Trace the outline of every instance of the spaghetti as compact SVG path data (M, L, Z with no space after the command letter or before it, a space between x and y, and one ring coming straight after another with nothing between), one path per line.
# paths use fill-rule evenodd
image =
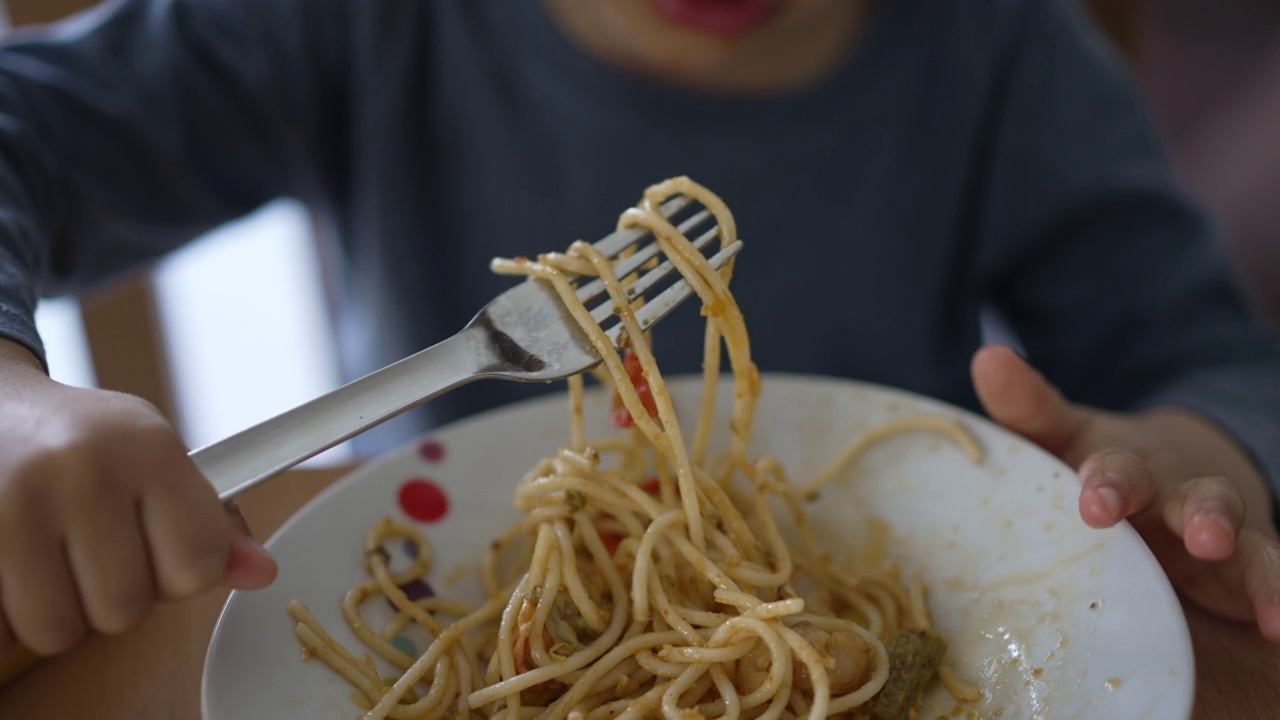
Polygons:
M359 641L398 672L384 683L370 654L357 656L333 639L298 600L289 605L305 655L318 658L349 681L366 718L468 718L606 720L648 717L899 718L911 716L936 677L961 701L976 701L980 694L941 663L947 644L931 630L923 586L890 567L856 569L838 565L818 545L803 505L872 443L898 432L918 430L942 433L979 461L982 451L960 423L933 417L901 421L858 440L810 484L793 485L778 460L748 455L760 383L742 314L728 288L732 266L717 271L657 208L674 195L685 195L713 212L723 246L737 239L733 217L720 198L685 177L650 186L639 204L621 215L619 226L646 228L701 300L706 322L704 376L699 421L687 444L650 345L625 290L635 277L616 277L613 260L583 241L535 260L495 260L493 270L548 281L604 360L596 375L615 392L615 424L632 428L621 436L590 443L584 424L584 378L569 379L571 443L537 464L516 486L515 503L523 518L494 541L480 571L488 599L476 606L440 598L410 599L400 586L426 576L433 562L429 542L415 527L386 518L373 527L366 538L364 559L369 576L342 599L343 618ZM575 295L576 278L601 277L624 327L624 351L617 350ZM711 463L708 456L724 347L734 381L727 456ZM415 658L390 640L413 623L432 637L429 647ZM360 615L363 603L384 597L398 613L380 632ZM392 570L384 545L394 539L416 545L415 561L405 570ZM772 501L780 501L795 528L793 543L785 541Z

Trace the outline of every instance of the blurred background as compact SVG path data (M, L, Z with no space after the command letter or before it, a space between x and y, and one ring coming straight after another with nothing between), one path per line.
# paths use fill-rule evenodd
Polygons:
M1224 232L1224 240L1272 329L1280 328L1280 0L1145 0L1143 8L1137 78L1156 123L1185 182L1214 213Z
M146 276L82 301L58 300L45 303L38 314L55 377L67 383L110 387L144 395L168 414L192 446L202 446L337 386L338 374L313 226L304 207L283 201L216 232L165 261ZM1226 245L1256 303L1273 328L1280 329L1280 0L1079 0L1088 6L1102 29L1125 56L1185 183L1218 218ZM4 26L48 21L93 4L95 0L0 0L0 21ZM347 458L347 449L339 448L314 461L324 463Z

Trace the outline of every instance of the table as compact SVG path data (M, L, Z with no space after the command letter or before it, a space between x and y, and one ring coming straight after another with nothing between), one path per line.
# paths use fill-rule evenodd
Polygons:
M187 603L160 607L141 627L123 636L90 638L70 653L37 664L0 690L0 718L41 718L48 720L92 717L98 720L198 719L200 686L206 647L227 592L214 591ZM1280 716L1280 646L1269 645L1251 627L1222 620L1184 604L1195 649L1198 681L1195 719L1263 720ZM349 470L345 468L296 470L246 493L239 503L252 528L262 537L269 535L309 499Z

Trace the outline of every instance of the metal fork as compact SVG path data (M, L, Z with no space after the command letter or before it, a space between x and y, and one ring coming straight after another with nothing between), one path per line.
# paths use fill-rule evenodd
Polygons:
M481 310L459 333L433 346L230 437L189 454L224 501L380 423L462 385L480 379L501 379L524 382L549 382L587 371L602 361L583 331L568 315L554 290L544 281L529 279L498 296ZM651 327L692 294L689 285L681 278L648 301L635 315L643 329ZM598 279L578 287L576 296L587 305L602 297L592 311L593 320L602 324L614 315L614 305ZM629 229L609 234L594 246L612 259L650 235L645 230ZM670 275L673 265L668 259L641 275L627 290L632 302ZM660 250L655 240L614 266L619 277L627 277L658 257ZM704 209L677 225L687 236L713 217ZM738 253L742 246L739 240L708 259L717 270ZM667 201L661 211L672 218L691 204L686 197ZM719 230L714 225L693 240L700 250L716 239ZM623 332L620 322L605 330L615 345Z

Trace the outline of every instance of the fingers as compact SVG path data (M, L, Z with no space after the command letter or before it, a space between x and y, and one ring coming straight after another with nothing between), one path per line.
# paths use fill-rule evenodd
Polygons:
M20 642L40 654L56 654L73 646L89 629L115 634L140 624L157 600L181 600L208 590L229 578L234 587L254 588L269 584L277 571L273 560L246 532L236 532L215 491L191 461L180 438L155 408L136 398L104 391L67 388L38 375L2 404L0 435L5 451L0 454L0 649Z
M1245 529L1246 510L1244 499L1238 488L1223 477L1200 477L1183 484L1162 508L1162 516L1169 529L1181 539L1189 557L1212 565L1200 566L1196 574L1214 568L1221 581L1220 590L1195 582L1188 587L1201 603L1226 616L1254 619L1262 635L1271 642L1280 642L1280 545L1273 539L1253 529Z
M986 411L999 423L1055 454L1061 455L1089 424L1090 412L1069 402L1035 370L1012 349L1004 346L987 346L978 351L973 358L971 369L975 390ZM1072 459L1062 458L1073 465Z
M9 656L17 647L17 641L6 619L3 611L2 604L0 604L0 663ZM0 598L4 594L0 591Z
M226 509L232 528L230 555L223 583L230 588L248 590L259 589L273 583L278 571L276 563L266 549L254 538L246 521L234 503L228 503Z
M100 632L111 634L121 633L140 623L153 607L156 592L135 504L131 497L105 492L94 497L92 502L77 504L79 511L69 521L67 553L71 568L82 597L82 606L90 626Z
M1137 456L1127 452L1115 450L1106 450L1088 457L1081 466L1079 473L1082 485L1079 501L1079 511L1083 520L1092 527L1100 528L1110 527L1149 506L1156 496L1155 481L1148 467Z
M154 459L153 476L160 479L148 488L142 499L141 514L146 546L151 556L154 581L160 597L167 600L186 599L221 584L236 589L258 589L270 584L277 575L277 566L265 549L252 536L237 507L224 504L190 459L176 436L166 429L148 456Z
M1202 605L1225 617L1254 621L1263 637L1272 642L1280 643L1280 545L1274 540L1253 529L1245 529L1237 540L1237 551L1230 559L1210 566L1216 569L1220 583L1218 591L1210 584L1198 583L1190 588L1192 596Z
M1194 558L1212 561L1228 559L1235 551L1236 539L1244 525L1245 513L1244 501L1237 488L1223 477L1196 478L1182 485L1162 508L1165 521L1169 528L1182 539L1188 553ZM1095 528L1109 527L1147 508L1156 497L1157 489L1151 470L1136 456L1128 452L1109 450L1090 456L1080 468L1082 487L1078 509L1086 523Z
M1203 560L1215 561L1228 559L1236 551L1237 539L1244 525L1245 515L1244 501L1238 489L1223 477L1203 477L1194 479L1180 486L1163 508L1164 520L1171 530L1182 539L1188 553L1193 557Z
M216 586L225 576L230 555L230 523L212 487L200 477L193 465L188 468L174 467L179 475L161 480L144 495L141 502L140 513L146 546L152 561L153 576L159 597L164 600L177 600L189 598Z
M0 569L5 582L0 588L0 600L15 637L38 655L54 655L68 650L82 638L88 626L79 602L79 592L65 556L63 542L41 531L7 552L5 568Z
M77 464L47 457L28 458L3 485L5 492L0 505L0 612L7 637L14 643L20 642L39 655L53 655L69 649L82 638L87 629L87 622L82 609L78 587L69 565L64 527L65 518L52 500L54 483L43 482L49 475L73 471Z
M1280 544L1254 531L1248 531L1240 537L1241 551L1246 560L1245 588L1253 604L1259 630L1265 638L1272 642L1280 643Z

